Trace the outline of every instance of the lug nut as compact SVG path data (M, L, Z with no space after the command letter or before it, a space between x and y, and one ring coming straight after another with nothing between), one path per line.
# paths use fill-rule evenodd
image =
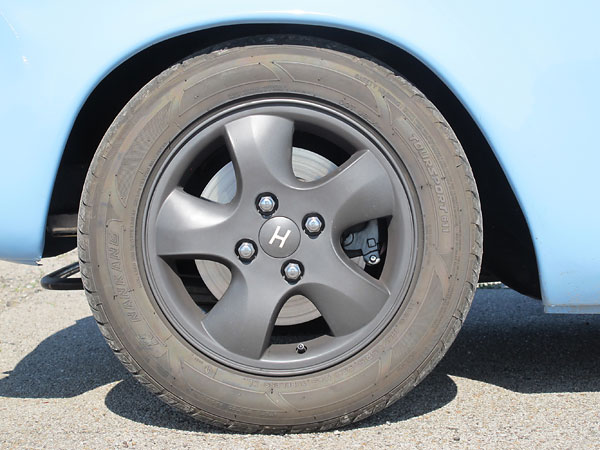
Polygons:
M244 241L239 244L237 249L237 253L239 257L242 261L249 261L256 255L256 250L252 242Z
M316 214L312 214L305 217L304 222L304 229L307 234L311 236L315 236L319 234L323 229L324 225L324 221L320 216Z
M291 262L286 264L283 270L284 278L289 282L294 282L300 279L302 275L302 269L299 264L294 262Z
M270 195L263 195L259 197L257 203L258 209L264 214L269 214L273 212L276 208L277 204L275 198Z

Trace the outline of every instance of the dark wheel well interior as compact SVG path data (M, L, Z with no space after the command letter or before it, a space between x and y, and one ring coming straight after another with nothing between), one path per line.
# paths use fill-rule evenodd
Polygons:
M124 62L103 79L90 95L80 111L67 142L55 183L50 207L44 256L60 254L75 247L75 238L54 232L50 224L74 221L86 173L94 153L107 129L122 108L139 89L156 75L178 61L205 48L233 39L263 34L303 35L331 40L365 53L382 62L412 82L441 110L462 143L474 172L481 199L484 222L484 254L481 281L502 281L520 292L540 298L539 278L535 254L529 230L520 207L508 182L487 141L470 115L446 85L428 68L416 58L399 48L380 39L354 32L323 27L296 25L266 25L254 24L222 27L190 33L158 43L140 52Z

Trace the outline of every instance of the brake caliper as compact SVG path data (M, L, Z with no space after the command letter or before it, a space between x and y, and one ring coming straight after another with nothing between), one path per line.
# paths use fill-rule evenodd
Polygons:
M367 265L376 265L381 261L380 254L379 232L377 220L370 220L363 229L348 233L343 239L342 247L350 257L362 256Z

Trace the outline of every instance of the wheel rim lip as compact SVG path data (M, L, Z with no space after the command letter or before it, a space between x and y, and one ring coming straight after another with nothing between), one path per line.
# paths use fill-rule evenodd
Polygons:
M263 375L280 376L298 375L318 371L335 365L368 347L398 312L413 283L414 268L420 256L420 227L416 220L415 210L418 206L413 186L400 160L394 154L387 142L358 117L350 116L348 111L340 111L335 106L309 99L292 97L272 97L248 100L225 108L207 117L201 118L183 130L175 139L176 145L167 147L164 151L169 153L159 166L150 185L145 187L145 201L143 205L141 257L144 275L163 318L177 337L182 339L196 350L225 365L245 372ZM384 306L369 324L367 333L360 329L350 334L336 338L326 335L310 341L309 346L324 348L326 357L306 358L307 352L300 357L286 359L284 347L296 348L297 341L270 352L267 358L253 359L234 354L233 359L228 350L218 345L207 345L201 326L191 327L189 322L177 312L177 301L173 303L172 295L165 295L155 274L171 270L166 263L152 251L152 242L148 240L148 222L157 187L166 170L191 142L210 127L220 123L255 114L265 114L280 107L295 108L304 113L317 113L331 117L343 124L357 130L378 149L377 157L384 162L385 170L396 177L391 179L395 193L399 185L403 200L404 212L408 211L409 220L403 223L405 235L408 221L410 226L410 251L404 251L404 258L394 257L401 268L401 277L390 278L390 297ZM398 220L392 220L388 234L392 234L394 221L398 229ZM335 245L337 253L343 253L340 243ZM385 265L382 278L387 271ZM200 308L194 305L199 313Z

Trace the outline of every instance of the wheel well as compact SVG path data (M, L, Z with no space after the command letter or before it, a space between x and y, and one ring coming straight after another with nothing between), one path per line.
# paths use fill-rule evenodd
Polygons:
M539 277L533 244L523 213L506 178L487 141L470 115L449 88L426 66L407 52L380 39L354 32L324 27L297 25L266 25L254 24L221 27L190 33L158 43L138 53L118 66L97 85L79 112L67 142L56 179L51 201L48 222L61 218L76 217L85 175L95 151L107 129L123 107L141 87L162 71L182 59L203 49L229 40L263 34L294 34L328 39L370 55L402 75L414 84L439 108L453 128L464 148L474 173L480 195L484 222L484 258L480 281L500 280L519 291L534 297L540 298ZM56 235L48 226L44 256L56 255L75 247L75 238Z

